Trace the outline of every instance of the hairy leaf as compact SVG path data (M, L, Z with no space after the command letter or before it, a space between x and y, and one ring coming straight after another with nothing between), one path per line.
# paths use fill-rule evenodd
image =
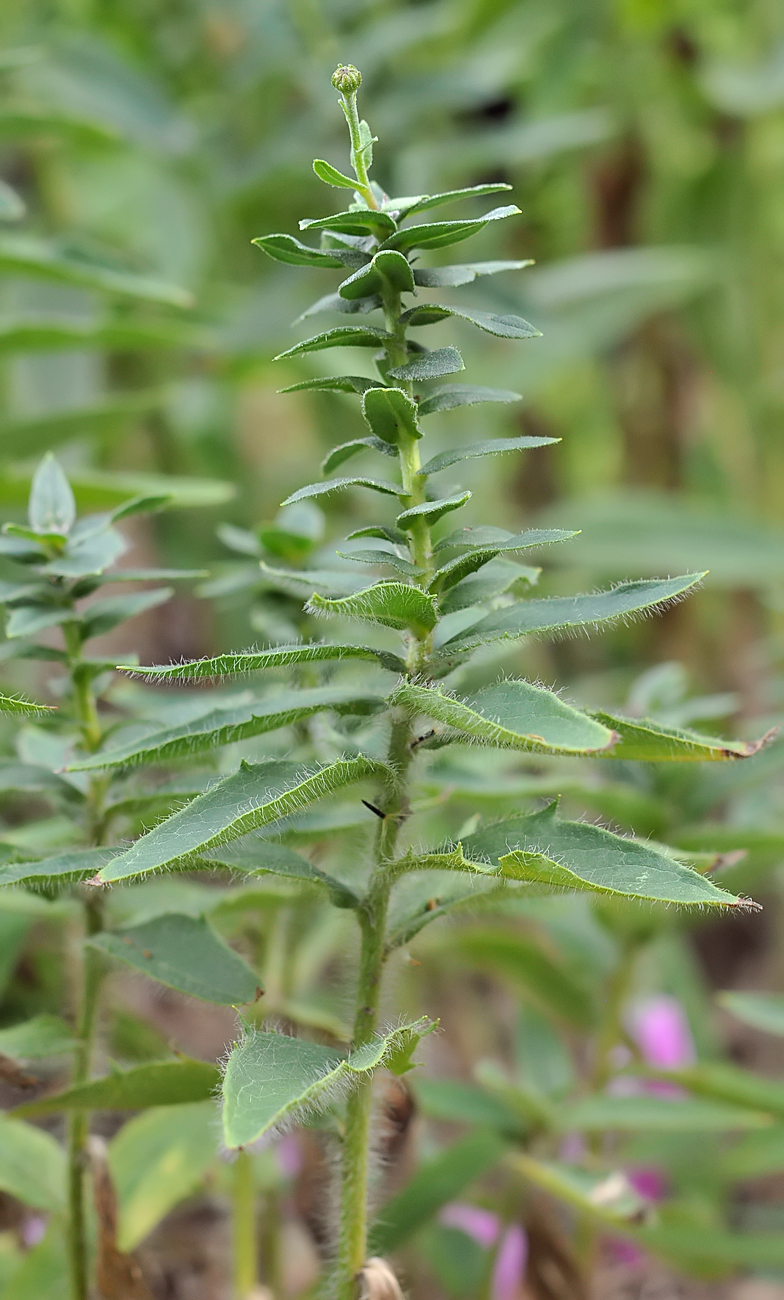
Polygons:
M422 434L418 425L416 404L403 390L396 388L377 387L368 390L362 397L362 411L366 421L375 436L387 444L398 445L401 432L411 437L420 438Z
M321 464L322 474L328 475L354 456L368 450L373 450L388 456L395 456L395 449L388 443L374 436L352 439L333 448L324 459Z
M416 587L398 582L382 582L342 599L329 600L315 595L307 607L315 614L342 616L403 630L409 629L419 636L424 636L434 627L437 619L435 598L426 594Z
M55 710L54 706L48 706L29 700L22 696L10 696L0 691L0 713L9 714L22 717L44 718L51 715Z
M412 215L416 212L426 210L456 201L511 190L513 186L504 182L496 182L461 188L432 195L418 196L411 202L390 199L388 206L393 209L397 208L400 202L400 209L407 217Z
M700 733L666 726L648 719L631 719L598 712L592 715L619 735L618 743L612 754L613 758L641 761L718 761L751 757L770 741L775 733L771 732L757 741L748 742L717 739Z
M175 664L146 666L118 665L118 669L136 676L157 681L181 681L201 679L217 679L296 664L357 658L364 660L374 660L393 671L400 671L404 665L397 656L365 646L317 642L276 646L265 650L250 650Z
M230 1148L244 1147L275 1127L314 1111L323 1110L344 1090L403 1050L409 1050L431 1026L426 1020L420 1020L374 1038L345 1057L333 1050L305 1040L267 1032L253 1032L233 1048L228 1059L223 1084L223 1129L225 1145Z
M493 454L535 448L556 443L560 440L555 438L522 435L506 438L494 439L449 450L435 456L423 465L420 471L422 475L433 474L464 460ZM572 532L569 536L576 535Z
M396 525L401 528L409 530L418 521L423 520L430 524L434 524L446 514L460 508L470 500L472 495L469 490L461 493L431 501L427 501L403 511L396 519Z
M260 993L260 979L248 964L217 936L203 916L198 918L173 912L155 918L144 924L121 929L115 932L105 931L88 941L91 946L147 975L162 984L206 1001L224 1005L237 1005L254 1001Z
M339 286L340 297L351 300L370 295L382 294L389 286L397 292L415 292L415 284L411 266L404 254L391 250L378 252L369 263L355 272Z
M465 369L463 360L456 348L449 346L444 348L421 352L405 363L390 369L388 373L392 377L408 382L429 380L455 373Z
M609 749L616 740L615 732L568 705L552 692L523 681L506 680L486 687L468 699L459 699L438 689L404 683L393 692L390 701L425 714L455 732L494 746L554 753L584 754Z
M292 850L263 837L257 833L252 833L244 837L210 851L205 856L206 862L250 875L273 874L326 888L334 905L340 907L357 907L360 900L350 889Z
M401 318L407 326L416 327L438 323L451 317L463 319L487 333L503 338L518 339L541 337L541 331L519 316L512 314L499 315L494 313L434 304L420 304L409 309Z
M347 266L360 266L370 258L355 249L332 249L325 251L312 248L288 234L282 233L258 237L251 241L275 260L294 265L339 268Z
M416 578L420 576L420 572L414 564L400 556L397 552L379 548L369 548L350 552L338 552L337 554L342 558L360 563L374 565L378 567L386 565L396 569L407 577Z
M313 170L317 177L330 186L338 188L356 189L357 180L346 176L325 160L317 159L312 164Z
M474 385L445 385L422 398L418 406L419 414L423 416L432 413L456 408L465 405L470 405L486 402L513 403L522 400L520 394L512 391Z
M300 230L319 230L336 231L346 234L363 237L371 233L379 238L387 237L396 231L396 222L386 213L377 209L352 209L321 218L300 220L299 225Z
M520 209L515 205L508 205L491 210L480 218L438 222L402 228L385 240L383 247L396 249L403 252L416 248L438 248L450 246L472 236L480 231L490 222L510 216L520 214Z
M445 591L476 571L499 555L524 550L568 540L577 534L571 531L556 529L541 530L533 529L515 535L500 529L487 527L461 529L438 542L433 550L437 553L444 549L460 549L461 553L441 564L429 585L432 590Z
M334 328L305 340L277 355L274 359L278 360L293 356L305 354L334 347L355 346L379 348L392 338L384 329L367 325L347 325Z
M293 493L281 503L284 507L301 500L320 497L351 487L365 487L385 495L398 496L403 495L403 490L401 486L387 481L374 479L362 476L338 478L324 482L306 485Z
M508 261L498 260L458 265L456 264L432 268L415 267L414 272L414 281L417 286L429 288L448 287L456 287L473 282L476 278L524 268L534 263L529 259L524 260Z
M370 388L380 385L381 381L368 379L363 376L352 376L323 377L302 381L278 391L282 393L288 393L300 391L332 391L362 394Z
M104 868L100 879L108 881L143 875L204 854L208 850L294 812L334 791L380 771L381 765L361 756L313 768L294 762L275 760L254 764L243 763L239 770L223 780L144 836Z
M57 885L65 885L92 878L99 869L122 851L118 848L96 848L66 852L35 861L0 865L0 885L28 885L48 888Z
M439 601L441 612L447 615L492 600L514 588L518 583L535 584L541 571L538 567L523 566L496 556L476 572L471 572L441 595Z

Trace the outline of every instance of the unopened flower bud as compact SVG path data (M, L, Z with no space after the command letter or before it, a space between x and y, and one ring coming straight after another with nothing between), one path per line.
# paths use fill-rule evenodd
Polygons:
M338 67L332 76L332 86L346 96L357 92L361 84L362 78L358 69L352 65L343 65Z

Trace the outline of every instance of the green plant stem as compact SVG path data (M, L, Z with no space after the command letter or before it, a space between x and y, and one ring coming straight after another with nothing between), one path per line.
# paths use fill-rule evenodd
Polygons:
M360 120L357 105L356 91L349 94L341 94L341 104L348 124L351 147L351 164L357 178L357 187L368 207L378 211L379 205L371 188L361 140Z
M376 834L373 872L360 918L361 946L353 1040L355 1047L368 1041L377 1030L381 984L386 956L386 925L392 878L388 865L393 861L400 829L410 812L408 774L413 755L412 717L402 709L392 713L387 763L393 775L381 806L384 814ZM372 1079L361 1081L348 1100L343 1144L339 1242L336 1266L335 1300L356 1300L358 1277L366 1261ZM399 450L403 495L411 506L425 500L418 439L402 433ZM392 339L386 348L390 366L402 363L407 355L405 332L400 322L401 306L400 295L391 293L384 300L385 320ZM425 587L434 572L430 528L423 520L410 534L409 549L411 560L419 569L418 583ZM432 646L431 637L412 637L406 664L411 675L426 676Z
M251 1157L244 1151L240 1151L233 1167L232 1202L233 1274L234 1300L247 1300L252 1295L258 1280L258 1260L256 1222L256 1201L253 1165Z
M67 1243L72 1300L88 1300L90 1291L84 1180L86 1163L86 1149L90 1126L90 1112L75 1112L69 1120L68 1141L68 1183L69 1215L67 1229ZM89 1080L103 968L100 953L81 944L80 1001L77 1017L77 1045L71 1082L75 1085ZM101 728L91 676L85 670L78 628L75 623L63 625L74 703L84 746L90 752L97 750L101 741ZM106 777L91 777L87 795L87 839L92 844L99 844L103 835ZM82 892L85 937L89 938L103 928L103 901L100 893L87 887Z

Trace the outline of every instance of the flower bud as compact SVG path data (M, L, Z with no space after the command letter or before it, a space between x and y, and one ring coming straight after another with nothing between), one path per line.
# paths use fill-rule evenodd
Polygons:
M343 65L338 67L332 76L332 86L346 96L357 92L361 84L361 74L357 68L352 65Z

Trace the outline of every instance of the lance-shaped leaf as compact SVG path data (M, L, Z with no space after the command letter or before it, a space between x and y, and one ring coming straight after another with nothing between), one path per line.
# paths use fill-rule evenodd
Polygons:
M48 706L29 700L22 696L10 696L0 691L0 713L24 717L42 718L48 716L56 710L53 706Z
M101 635L127 620L167 602L174 594L174 589L169 587L135 593L127 596L115 596L103 598L94 602L84 613L81 620L85 639Z
M361 588L363 581L345 570L289 569L279 569L262 562L260 566L260 577L271 589L281 591L305 601L315 592L329 596L340 596L348 594Z
M65 885L92 878L104 865L121 852L121 848L96 848L62 853L36 861L4 864L0 868L0 885L24 885L48 888Z
M407 382L426 381L462 371L465 367L462 357L455 347L449 346L444 348L421 352L414 356L412 360L388 370L390 376Z
M28 1020L0 1030L0 1054L19 1060L36 1060L70 1053L78 1046L78 1042L67 1024L57 1016L42 1013Z
M577 535L574 531L555 529L542 530L532 529L519 534L512 534L504 530L487 527L460 529L438 543L434 549L436 553L444 549L461 548L461 553L440 565L430 584L430 589L444 592L500 555L552 544L568 540Z
M583 754L609 749L617 739L614 732L591 717L568 705L552 692L524 681L505 680L486 687L471 697L460 699L433 688L403 682L389 698L390 704L400 704L432 718L453 732L496 747L554 753Z
M403 228L385 240L383 247L396 249L403 252L416 248L437 248L450 246L472 236L493 221L520 214L520 209L515 205L508 205L491 210L480 218L438 222Z
M362 411L366 421L375 436L387 444L395 445L399 443L401 433L417 439L423 436L418 424L416 403L400 388L375 387L367 391L362 397Z
M222 1005L241 1005L256 1000L261 991L261 981L249 965L220 939L204 918L171 912L157 917L145 923L113 932L105 931L88 941L90 946L167 986L206 1001Z
M417 212L431 209L446 204L464 199L472 198L510 190L513 188L509 183L495 182L466 187L431 195L416 196L412 199L389 199L386 205L389 209L399 211L407 217Z
M402 486L388 481L379 480L363 476L342 477L319 483L309 484L299 489L286 498L281 504L285 507L301 500L321 497L351 487L364 487L384 495L399 496L404 495Z
M277 355L274 359L279 360L293 356L306 354L335 347L354 346L380 348L393 337L381 328L367 325L348 325L336 327L305 340Z
M423 1019L374 1038L345 1057L333 1050L304 1040L266 1032L251 1033L234 1047L228 1058L223 1084L223 1133L226 1146L230 1148L244 1147L276 1127L325 1108L348 1087L401 1053L412 1050L419 1038L432 1027Z
M722 1007L744 1023L770 1034L784 1037L784 996L779 994L735 992L728 991L718 994L717 1001Z
M151 1106L172 1105L209 1100L215 1093L221 1075L216 1065L184 1057L174 1060L149 1063L71 1087L59 1093L39 1098L15 1108L13 1114L31 1118L57 1113L64 1110L123 1109L141 1110Z
M414 277L410 263L404 255L393 250L378 252L369 263L355 272L339 286L339 295L345 299L352 300L371 295L383 294L388 288L400 293L415 291Z
M210 849L295 812L334 791L383 770L380 764L361 756L314 768L293 762L272 760L258 764L243 763L238 771L218 783L190 804L156 827L103 869L100 879L108 881L144 875L202 855Z
M289 234L279 233L256 238L251 241L259 247L273 259L288 264L329 268L342 268L348 266L360 266L370 258L356 249L331 249L327 251L312 248L298 240Z
M676 1070L645 1070L645 1076L673 1082L688 1089L699 1096L769 1113L780 1120L784 1115L784 1085L777 1080L766 1078L727 1062L704 1062Z
M55 1211L61 1208L65 1200L66 1184L66 1160L64 1150L52 1135L18 1120L2 1118L0 1122L0 1190L37 1209Z
M461 385L445 385L422 398L418 406L420 417L432 413L485 402L513 403L522 400L521 395L512 391L474 385Z
M724 1105L692 1098L679 1098L648 1096L615 1096L597 1095L561 1106L559 1110L559 1123L562 1131L608 1132L619 1131L684 1132L724 1132L762 1127L771 1124L769 1115L740 1106Z
M343 174L331 164L324 160L317 159L312 162L313 170L317 177L330 186L337 188L356 189L357 181Z
M345 598L332 600L316 596L309 602L308 611L318 615L333 615L356 619L402 630L410 629L416 636L425 636L435 625L437 618L435 598L421 591L418 587L398 582L381 582Z
M499 557L492 559L477 572L472 572L440 595L439 602L442 614L452 613L492 600L501 595L508 592L518 584L535 585L542 570L536 567L520 565Z
M299 664L357 658L363 660L376 661L393 671L401 671L404 663L395 655L366 646L316 642L276 646L265 650L252 650L166 665L139 666L135 665L118 665L118 670L143 678L162 682L225 678L263 670Z
M0 237L0 269L76 285L128 297L184 308L193 307L193 297L190 292L175 285L149 277L140 276L117 266L103 265L97 260L63 250L54 243L26 234L5 234Z
M497 927L485 929L471 926L456 932L448 937L448 945L464 963L476 966L485 972L492 971L511 981L536 1003L568 1023L584 1027L592 1023L594 1016L590 997L585 987L533 937Z
M350 552L336 552L340 557L354 562L379 566L387 565L396 569L407 577L418 578L422 572L413 564L394 551L378 548L369 548Z
M386 213L377 209L356 209L334 214L321 218L300 220L299 225L300 230L319 230L336 231L346 234L362 237L373 234L380 238L387 237L395 232L397 223Z
M212 850L204 858L210 864L251 875L271 874L326 888L334 905L340 907L357 907L361 900L350 889L286 846L271 841L254 832L243 838Z
M561 440L555 438L522 435L506 438L494 439L451 449L437 455L423 465L420 472L423 475L433 474L464 460L502 453L539 447L556 443Z
M487 616L465 633L460 633L445 644L444 655L465 652L485 643L528 635L567 631L572 628L590 626L639 613L660 609L672 603L699 584L706 574L691 574L672 579L629 581L603 592L569 597L552 597L542 600L527 601Z
M362 376L348 375L350 376L321 377L303 381L279 390L282 394L300 391L332 391L348 393L363 393L372 387L380 385L381 381L369 379Z
M407 326L416 327L438 323L451 317L463 319L485 332L495 336L510 339L519 339L541 337L541 331L519 316L512 314L501 315L494 313L434 304L419 304L409 309L401 318Z
M488 261L469 264L453 265L431 268L414 267L414 281L417 286L431 288L460 286L473 282L476 278L524 268L533 264L531 259L513 261L503 260Z
M233 708L218 708L179 726L164 728L129 744L78 760L68 766L67 771L80 771L156 762L193 755L295 723L326 709L334 709L340 712L363 712L378 706L382 697L344 687L324 687L283 693L262 701L255 701Z
M540 812L503 821L465 838L461 847L467 859L499 864L501 874L507 878L578 890L588 889L604 893L689 906L714 907L730 909L748 907L749 903L720 888L710 880L653 846L617 835L597 826L559 819L556 814L557 805L553 803Z
M399 528L410 530L417 522L422 521L432 525L448 513L462 507L471 499L472 493L467 490L461 493L431 501L427 501L403 511L396 519L396 524Z
M321 464L322 473L326 475L331 473L354 456L368 450L372 450L391 457L396 455L395 447L372 435L367 437L352 439L333 448L324 459Z
M747 742L718 739L697 732L669 727L649 719L631 719L598 712L592 715L617 732L619 739L612 758L651 762L672 761L719 761L751 757L767 744L777 734L772 731L756 741Z

